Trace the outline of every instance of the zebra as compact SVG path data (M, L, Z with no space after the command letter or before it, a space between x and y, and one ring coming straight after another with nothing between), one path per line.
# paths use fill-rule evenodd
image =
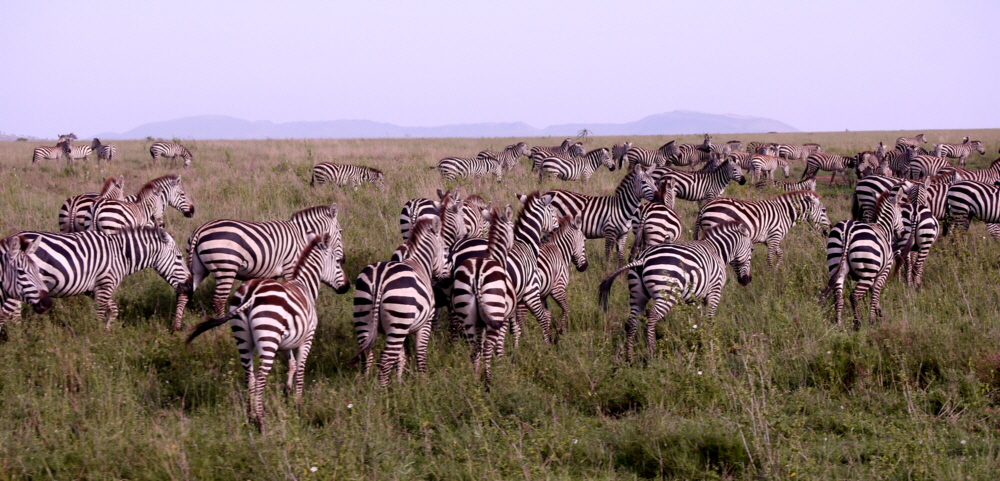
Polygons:
M638 252L649 246L670 242L677 242L683 230L681 220L674 210L675 196L673 178L666 178L655 193L652 201L641 205L637 213L637 218L633 223L633 232L634 240L629 257L629 262L633 261Z
M78 159L82 159L86 162L90 161L88 156L92 153L93 149L90 145L72 145L72 141L69 141L67 147L67 152L68 160L72 163Z
M955 158L959 159L959 164L964 167L967 159L971 152L975 151L985 155L985 149L982 142L977 140L971 142L968 136L965 136L962 144L952 144L944 143L935 145L933 153L934 157L949 158Z
M32 165L43 159L52 160L57 160L65 156L70 160L70 140L61 139L55 146L41 146L37 147L33 150L32 161Z
M677 166L688 166L693 170L696 165L706 162L714 162L724 157L718 153L708 150L703 150L699 147L682 147L677 153L669 157L670 164Z
M774 180L774 172L780 168L783 172L787 180L790 174L790 163L781 157L756 154L750 157L750 162L755 182L761 178L766 176L767 180Z
M120 200L104 197L95 200L89 211L84 212L84 230L92 229L105 233L128 226L164 226L163 217L166 206L173 207L189 218L195 214L195 207L181 186L181 175L169 174L147 182L135 195L125 197Z
M383 190L387 189L385 188L383 171L377 169L368 167L346 164L340 164L329 162L321 162L313 167L310 183L311 188L317 184L334 183L339 186L347 185L348 183L352 183L355 190L364 182L375 184Z
M458 177L470 177L475 178L478 182L480 178L489 175L494 175L499 183L503 181L503 165L500 161L490 158L469 158L450 157L440 160L437 165L428 168L438 170L444 180L454 181Z
M172 165L176 165L177 157L183 158L183 167L188 169L193 157L188 148L180 144L171 142L154 142L149 149L154 165L159 157L171 158L173 162Z
M957 170L950 170L933 177L925 177L922 183L920 182L914 184L910 191L909 202L914 202L928 207L936 219L941 220L945 220L947 211L946 204L948 191L954 183L963 180ZM942 225L943 233L947 234L948 223Z
M899 150L895 149L885 153L880 161L887 163L892 175L898 177L907 177L909 173L909 165L912 159L917 155L926 155L918 153L923 149L911 148L907 148L904 150Z
M920 180L926 177L932 177L944 170L954 168L946 159L931 155L914 155L909 162L907 177L914 180Z
M432 288L434 280L446 277L445 251L441 238L441 219L424 218L417 221L406 244L407 259L399 262L389 261L369 265L361 271L355 284L353 319L359 352L350 360L351 366L361 360L366 374L373 361L372 349L380 331L386 334L386 343L378 362L378 379L381 386L388 386L390 371L395 367L400 378L406 361L403 344L409 334L416 334L416 358L418 372L426 372L427 345L430 335L430 320L435 304Z
M790 192L802 190L806 190L815 191L816 183L815 175L810 177L796 182L766 181L761 181L756 184L757 189L763 189L770 185L781 191Z
M123 200L124 176L110 177L105 180L100 193L86 193L68 198L59 209L58 220L59 229L61 233L80 232L86 230L86 215L98 198L106 198L118 200Z
M646 167L661 166L665 166L668 162L669 158L680 153L680 149L673 140L654 150L649 150L639 147L630 147L625 153L622 158L622 163L627 163L629 170L633 169L635 165L640 164Z
M975 217L987 223L1000 223L1000 186L973 181L963 180L952 184L946 193L946 213L950 221L946 228L946 233L957 225L966 231L969 227L971 218Z
M628 150L632 148L632 142L625 142L623 143L617 143L613 145L611 152L612 156L612 160L616 161L616 166L619 170L624 166L625 160L625 155Z
M972 169L956 168L958 175L964 180L971 180L989 184L993 183L1000 180L1000 157L991 163L990 167L983 169Z
M609 259L612 246L617 250L619 264L624 262L624 249L626 238L642 199L653 200L655 188L654 179L642 165L637 165L620 182L613 195L607 196L591 196L564 190L554 190L547 193L553 197L552 203L558 215L581 219L581 230L588 239L605 238L605 260Z
M760 142L755 141L747 143L746 153L754 154L771 155L777 156L779 144L767 142Z
M524 141L519 143L506 146L502 152L498 152L490 150L485 150L478 153L476 158L489 158L500 162L504 169L510 170L522 156L529 157L531 153Z
M53 302L50 297L46 286L36 264L32 258L41 242L38 237L29 242L26 238L17 235L4 238L5 249L0 255L0 304L5 304L8 299L12 299L30 304L36 313L42 314L53 308ZM6 316L0 316L0 340L7 341L5 327Z
M701 209L695 223L694 235L697 240L699 229L706 231L718 225L732 221L739 222L747 226L751 243L767 243L767 266L779 267L783 259L782 240L797 222L804 219L811 223L825 235L830 226L825 207L817 193L810 191L798 191L783 194L773 198L760 201L746 201L728 198L718 198L707 204Z
M554 156L569 159L585 156L585 151L581 142L577 142L568 144L564 141L565 148L559 147L554 148L550 147L533 147L530 152L529 157L532 161L532 172L537 171L540 167L542 162L545 158ZM568 141L571 139L565 139Z
M344 285L348 283L341 264L334 259L333 241L328 233L321 236L310 233L306 244L286 281L256 278L243 283L233 297L228 315L210 319L197 325L187 339L188 344L203 333L229 321L248 385L248 412L258 429L263 431L263 393L267 376L273 365L278 352L287 352L288 368L287 392L293 392L296 400L301 398L304 382L304 370L318 323L316 303L321 281L338 291L346 291ZM259 360L255 373L253 358L255 351Z
M904 238L898 240L895 247L898 253L899 261L896 267L897 271L902 267L906 284L918 289L921 285L925 261L930 249L939 237L940 231L940 224L928 207L917 203L901 204L900 211L904 229Z
M93 232L69 233L71 234L24 231L16 233L31 243L38 239L39 245L33 256L50 296L54 298L69 297L91 292L97 307L98 321L106 321L105 328L109 330L117 317L118 308L111 296L124 277L151 266L173 288L178 297L178 305L185 304L191 290L191 275L173 238L163 229L152 227L128 228L108 234ZM15 318L20 316L20 300L8 298L2 308L2 317Z
M891 175L891 170L888 166L888 162L882 161L875 152L869 151L858 152L855 157L857 160L854 167L856 176L859 180L871 175Z
M918 148L920 143L926 143L928 142L923 133L921 133L914 137L900 137L896 139L895 144L895 149L901 151L905 151L909 148Z
M882 289L893 264L896 241L903 237L903 223L900 215L899 196L886 192L881 195L876 205L875 223L866 223L852 220L842 221L831 229L827 244L827 262L829 274L828 286L821 292L821 298L826 299L832 292L835 300L837 325L842 325L842 313L844 305L843 292L845 279L848 275L858 282L851 294L855 328L860 327L861 320L860 302L865 293L871 290L871 312L880 320L883 316L880 299Z
M736 164L738 166L744 171L751 172L753 171L753 165L750 160L757 154L742 152L732 152L727 155L725 159Z
M692 302L702 299L707 307L706 315L710 318L714 316L727 278L726 265L732 265L737 272L739 284L746 285L751 282L751 257L753 246L746 226L738 223L726 223L709 230L705 239L681 243L651 246L642 251L635 260L611 273L599 286L599 302L606 312L609 294L616 276L627 270L630 293L630 313L625 325L625 359L630 362L639 318L650 299L655 303L647 312L646 338L648 351L651 355L655 347L655 326L679 301Z
M539 171L539 181L550 175L562 180L572 181L579 180L588 181L600 166L605 166L611 171L615 170L616 166L607 148L601 148L590 151L583 158L567 159L556 157L548 157L542 161Z
M846 170L854 168L857 162L856 158L824 153L814 153L809 155L806 161L806 168L800 180L816 175L819 170L828 171L832 172L830 183L832 187L836 175L839 171L845 182L849 183L846 174Z
M777 156L791 160L801 160L806 159L810 156L817 153L822 153L822 148L817 144L790 145L788 144L777 144Z
M210 274L215 276L216 284L212 302L214 317L224 316L226 301L236 279L288 277L307 242L307 234L311 232L320 235L330 233L337 262L344 262L342 231L338 218L338 204L327 206L310 207L292 214L290 220L256 222L222 219L210 221L195 229L188 241L187 252L193 292Z
M692 201L709 201L717 197L722 196L730 181L735 180L741 185L745 185L746 179L738 165L729 161L725 161L714 172L684 172L667 168L658 168L653 170L651 174L654 180L661 182L667 178L673 178L677 198Z
M542 237L559 227L554 212L556 199L552 193L541 195L535 191L527 195L516 194L522 206L514 225L514 243L506 258L506 267L507 273L514 287L516 305L524 305L537 319L541 328L543 342L550 343L554 341L550 331L551 314L544 305L541 298L538 259ZM521 326L513 322L514 345L517 346L521 333Z
M563 215L559 220L558 226L540 246L538 259L539 295L543 303L550 295L563 311L556 325L557 332L562 332L565 328L569 315L569 305L566 290L569 280L569 265L573 264L578 272L585 272L588 266L585 249L585 237L580 229L578 220ZM527 308L523 303L516 307L516 324L523 327L527 314Z
M911 190L915 184L909 180L879 175L870 175L858 182L851 197L851 211L853 220L872 222L877 201L883 193L890 192L894 195L901 193L904 198L909 198Z
M113 161L116 155L116 146L109 144L102 144L98 138L94 138L91 145L92 150L96 153L98 163L102 160L109 162Z

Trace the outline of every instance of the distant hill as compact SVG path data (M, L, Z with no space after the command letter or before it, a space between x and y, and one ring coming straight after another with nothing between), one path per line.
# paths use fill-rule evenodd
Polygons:
M31 136L11 134L3 133L5 132L0 132L0 141L13 141L19 138L23 138L27 140L39 140L38 138Z
M668 134L798 132L795 128L776 120L746 116L709 114L689 111L675 111L649 116L634 122L619 124L573 124L557 125L539 129L522 122L500 123L461 124L430 127L407 127L366 120L343 120L276 123L268 121L249 121L221 115L203 115L145 124L123 133L105 132L95 135L100 138L117 139L168 138L193 139L336 138L383 138L500 137L572 136L584 128L593 135L661 135Z

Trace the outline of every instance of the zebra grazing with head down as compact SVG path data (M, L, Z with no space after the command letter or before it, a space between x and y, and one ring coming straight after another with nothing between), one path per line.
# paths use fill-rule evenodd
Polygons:
M616 162L616 167L619 169L623 168L625 161L625 155L628 150L632 148L632 142L625 142L623 143L617 143L613 145L611 152L612 156L612 160Z
M986 223L1000 223L1000 186L973 181L963 181L953 183L946 193L946 212L950 220L946 227L946 233L958 225L965 231L969 228L971 219L975 217Z
M196 326L187 339L187 344L205 332L229 321L248 385L248 412L258 429L263 431L263 392L267 377L279 352L287 352L288 366L287 392L293 392L296 400L301 398L304 382L304 370L318 323L316 301L321 281L339 292L346 292L349 285L329 234L320 236L310 233L308 241L286 281L254 278L241 285L233 297L228 315L210 319ZM253 359L255 352L259 359L258 366L255 372Z
M321 185L327 183L333 183L339 186L346 185L351 182L356 190L363 182L375 184L383 190L386 189L383 172L378 169L356 165L344 164L340 164L329 162L321 162L313 167L310 186Z
M32 160L32 164L36 163L40 160L44 159L51 160L57 160L65 156L70 160L70 140L60 138L60 141L54 146L42 146L36 147L33 151Z
M814 154L822 152L822 148L817 144L810 143L801 145L777 144L777 156L791 160L803 160Z
M150 148L150 154L155 165L159 157L172 158L172 165L176 165L177 157L181 157L183 161L183 168L189 167L193 157L188 148L180 144L171 142L154 142Z
M579 227L578 221L567 216L559 218L559 225L540 246L538 259L539 295L543 303L551 296L563 311L556 325L557 332L563 332L569 317L569 305L566 291L569 281L569 265L574 265L577 271L584 272L588 266L585 249L585 237ZM523 304L518 304L516 312L516 324L523 328L527 313L527 307Z
M104 196L95 200L89 211L84 213L84 230L95 230L106 233L126 227L156 226L164 227L163 219L164 211L167 206L174 207L186 217L192 217L196 209L181 186L181 176L170 174L147 182L135 195L117 199Z
M768 180L774 180L774 172L779 169L782 170L786 179L790 176L790 164L784 159L780 157L766 155L756 154L751 156L750 161L752 176L755 182L765 177Z
M655 349L655 328L660 319L666 316L679 301L692 302L702 299L707 307L706 317L714 317L727 277L726 264L732 265L738 275L739 284L746 285L751 282L751 257L753 246L746 226L738 223L725 223L707 231L705 239L673 244L662 244L649 247L642 251L635 260L613 272L601 282L599 289L599 301L606 312L609 294L616 276L627 270L630 293L630 313L625 325L625 358L630 361L639 318L645 310L647 318L646 337L648 351L651 355ZM651 299L655 304L646 312L646 306Z
M639 147L632 147L628 148L622 158L622 163L627 163L629 170L640 164L646 167L665 166L669 161L670 157L680 154L680 149L673 140L654 150L650 150Z
M819 170L832 172L829 186L830 184L832 187L836 174L840 173L845 182L849 183L846 175L846 171L855 167L858 159L851 157L844 157L839 155L822 153L814 153L809 155L806 161L806 167L800 180L812 176L816 176Z
M908 148L918 148L921 143L926 143L928 142L923 133L921 133L914 137L900 137L896 139L895 144L895 148L896 150L905 152Z
M877 202L883 193L890 192L894 195L902 195L902 198L909 198L911 190L915 184L908 180L878 175L870 175L859 181L855 187L851 200L851 211L853 220L872 222L876 209Z
M880 299L881 293L893 263L896 241L904 236L903 225L897 196L886 192L881 195L877 203L875 223L866 223L852 220L842 221L831 229L827 245L827 261L829 273L829 283L820 296L825 299L832 293L835 300L837 325L841 324L844 304L843 293L845 279L849 276L858 282L851 295L855 327L859 327L861 322L860 302L865 294L871 289L871 312L880 320L883 316Z
M669 162L673 165L678 166L687 166L693 170L695 166L701 163L709 163L717 161L724 157L718 153L707 149L704 150L700 147L681 147L678 152L668 158Z
M478 182L480 178L489 175L494 175L499 183L503 181L503 164L498 160L491 158L469 158L449 157L441 160L437 165L429 167L429 169L437 169L444 180L454 181L459 177L474 178Z
M695 224L695 239L699 229L706 232L716 226L729 222L740 222L748 228L751 242L767 244L767 265L776 267L780 266L784 255L781 246L782 240L796 223L805 219L825 234L830 226L825 207L817 193L810 191L798 191L780 195L770 199L759 201L746 201L728 198L718 198L707 204L701 209Z
M98 138L94 138L91 145L92 150L96 153L98 163L102 160L109 162L113 161L116 155L116 146L109 144L102 144Z
M758 182L755 186L759 189L764 189L770 185L779 190L787 192L792 192L802 190L806 190L815 191L816 184L816 180L815 176L813 176L796 182L766 181L766 180Z
M486 158L495 160L500 162L504 169L508 170L512 168L522 156L529 157L531 153L524 141L519 143L506 146L502 152L498 152L490 150L485 150L478 153L477 158L481 159Z
M612 196L591 196L564 190L554 190L547 193L553 196L552 205L560 216L567 216L580 219L582 230L587 239L605 238L605 260L609 258L612 247L618 252L618 264L624 262L624 249L627 235L635 218L642 199L653 200L655 188L654 179L642 165L637 165L620 183Z
M668 178L673 178L676 198L692 201L709 201L717 197L721 197L729 183L735 179L740 185L746 184L746 179L738 165L729 161L725 161L718 168L711 172L686 172L665 168L654 169L651 173L654 180L660 182Z
M963 140L963 144L954 144L944 143L935 145L933 153L934 157L949 158L955 158L959 159L959 165L964 166L969 155L974 151L978 152L985 155L985 149L982 142L978 140L971 141L967 135Z
M27 303L32 306L36 313L45 313L54 306L39 270L32 257L40 244L39 238L29 241L21 236L15 235L7 238L3 241L5 249L0 254L0 304L5 304L8 299ZM6 316L0 315L0 340L7 341L7 335L4 328Z
M24 231L17 234L29 241L40 243L33 256L51 298L62 298L91 292L97 306L98 321L106 321L105 328L109 329L117 317L118 309L112 298L114 291L125 276L152 267L178 294L178 304L185 303L191 289L191 276L178 247L169 233L159 228L128 228L108 234L93 232L72 233L68 234ZM2 308L2 315L7 318L20 316L20 301L16 299L7 299Z
M580 180L588 181L600 166L606 166L610 171L614 171L616 166L607 148L601 148L590 151L583 157L571 159L566 159L559 157L548 157L542 161L539 171L539 181L549 176L553 176L561 180L572 181Z
M84 193L67 199L60 208L58 216L59 231L65 233L86 231L86 215L90 210L97 199L104 198L119 200L123 199L124 176L110 177L105 180L100 193Z
M378 362L378 379L381 386L387 386L390 381L389 374L395 368L400 378L407 359L403 347L406 336L416 334L416 362L418 372L426 372L427 348L431 332L430 318L434 311L435 301L433 290L433 282L448 275L445 258L445 251L440 235L441 221L434 218L419 219L411 231L405 250L406 258L402 261L381 262L365 267L358 276L355 286L353 317L359 352L351 359L352 366L360 360L366 374L373 360L372 350L379 332L385 332L386 343Z
M902 267L906 284L919 289L921 285L925 261L931 248L938 238L940 233L940 224L928 207L918 203L901 204L900 211L904 229L904 237L897 240L895 247L899 252L898 257L897 271Z
M679 238L683 229L680 217L674 212L675 196L673 178L667 178L660 184L660 188L655 191L653 200L640 206L636 218L632 223L634 240L629 257L630 263L640 251L646 247L667 242L674 242Z
M335 254L334 259L342 263L344 259L342 233L338 218L338 206L334 205L308 208L294 213L288 221L255 222L221 219L208 222L194 230L189 239L187 250L192 278L192 290L196 289L210 274L215 276L216 284L212 302L215 317L222 317L225 313L226 300L235 281L239 279L289 277L300 254L308 242L308 232L320 235L329 234ZM179 316L175 322L180 323Z

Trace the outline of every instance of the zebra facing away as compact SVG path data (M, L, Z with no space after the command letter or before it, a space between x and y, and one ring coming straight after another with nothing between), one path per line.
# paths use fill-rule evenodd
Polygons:
M958 158L960 166L965 166L967 158L974 150L981 154L985 154L985 149L982 142L977 140L971 141L965 136L962 144L952 144L944 143L935 145L933 153L934 157L949 158Z
M178 305L185 302L191 290L191 276L178 247L171 236L162 229L145 227L133 229L129 228L109 234L86 232L66 234L24 231L17 234L29 241L39 240L39 245L33 256L50 296L54 298L69 297L91 292L97 307L99 321L106 321L105 328L110 329L118 314L118 308L112 298L114 291L125 276L152 267L178 293ZM8 298L2 308L4 318L19 317L20 300Z
M503 181L503 164L498 160L491 158L469 158L449 157L441 160L437 165L429 167L431 169L437 169L444 180L453 181L459 177L474 178L478 181L481 178L488 175L494 175L499 183Z
M756 154L750 158L750 162L752 171L752 176L755 182L765 177L769 180L774 180L774 172L779 169L782 170L786 179L790 176L790 164L786 160L780 157Z
M181 175L169 174L147 182L134 196L128 196L119 200L105 196L95 200L89 211L84 212L84 227L86 231L91 229L106 233L126 227L156 226L164 227L163 219L164 211L167 206L173 207L189 218L195 214L195 208L183 189L181 183Z
M716 226L729 222L738 222L744 224L748 229L751 242L767 244L767 265L776 267L780 266L784 255L781 246L782 240L796 223L804 219L811 223L825 235L830 226L825 207L817 193L810 191L797 191L760 201L746 201L728 198L718 198L707 204L702 208L696 221L694 235L697 240L699 229L706 232Z
M883 193L890 192L894 195L900 194L905 198L909 198L911 189L916 185L909 180L877 175L872 175L866 177L858 182L851 199L851 211L853 219L865 222L873 222L877 201Z
M714 317L727 277L726 264L732 265L738 275L739 284L746 285L751 282L751 257L753 245L746 226L738 223L726 223L709 230L705 239L681 243L651 246L641 252L635 260L613 272L601 282L599 289L599 301L606 312L609 294L616 276L627 270L630 293L630 313L625 325L625 359L630 362L639 317L646 311L646 342L649 354L654 353L656 324L680 301L691 302L702 299L707 308L706 317ZM646 306L651 299L655 303L647 312Z
M580 180L588 181L600 166L605 166L611 171L615 170L616 166L607 148L594 149L581 158L565 159L558 157L548 157L542 161L539 171L539 181L548 176L553 176L561 180L572 181Z
M815 176L820 170L832 172L830 183L832 187L836 174L840 173L845 182L849 182L846 175L846 170L854 168L857 162L857 158L845 157L839 155L822 153L814 153L809 155L806 161L806 167L801 179L805 179L811 176Z
M683 230L681 220L674 210L675 196L672 178L667 178L661 184L659 189L655 192L653 200L640 206L636 219L633 223L633 234L634 240L629 257L630 263L639 252L648 246L677 241Z
M67 199L60 208L58 216L59 231L65 233L86 231L86 215L98 198L106 198L118 200L123 200L124 176L110 177L105 180L100 193L84 193Z
M109 162L113 161L116 155L116 146L109 144L102 144L98 138L94 138L92 142L91 147L96 154L98 163L102 160Z
M24 237L14 235L4 239L5 249L0 255L0 304L5 304L8 298L27 303L32 306L36 313L45 313L54 306L39 270L32 258L41 241L37 237L29 243ZM0 316L0 340L7 341L7 335L4 328L6 316Z
M160 157L172 158L172 165L176 165L177 157L183 158L183 168L189 167L193 157L190 151L184 146L180 144L171 142L154 142L150 148L150 152L154 165Z
M482 159L484 158L499 161L505 170L510 170L522 156L529 157L531 153L524 141L506 146L502 152L498 152L490 150L485 150L478 153L476 157Z
M364 182L375 184L383 190L387 189L384 183L384 176L381 170L367 167L347 164L340 164L329 162L321 162L313 167L310 186L321 185L327 183L334 183L339 186L347 185L349 183L353 184L355 191Z
M294 213L288 221L253 222L223 219L210 221L197 228L189 238L187 250L192 278L192 292L210 275L215 275L216 284L212 302L214 317L222 317L225 312L226 301L234 283L238 279L289 277L300 254L308 241L307 234L311 232L320 235L329 234L337 262L344 262L341 228L337 217L338 207L334 205L308 208ZM174 323L181 322L179 316Z
M263 432L263 392L268 374L279 352L287 353L288 367L287 392L293 392L297 402L301 397L304 381L304 370L318 322L316 299L322 282L341 292L346 292L347 280L337 259L329 233L319 236L309 233L308 241L286 281L254 278L241 285L233 297L228 315L218 318L212 318L196 326L187 339L187 344L203 333L226 322L230 323L248 386L248 413L259 430ZM255 372L253 359L255 352L259 359L258 366Z
M946 170L953 170L954 168L946 159L930 155L916 155L911 158L908 168L907 178L916 180L920 180L926 177L932 177Z
M747 182L739 166L730 161L725 161L718 168L711 172L685 172L668 168L658 168L653 170L651 174L655 182L661 182L665 179L672 178L674 182L674 188L677 198L692 201L709 201L717 197L722 196L731 180L736 180L741 186Z
M899 263L896 270L903 268L905 283L919 289L921 285L925 261L931 248L938 238L940 233L940 224L928 207L917 203L907 203L900 206L905 236L898 240L895 247L899 252Z
M351 360L352 365L362 360L364 373L368 371L373 359L372 349L380 331L386 334L386 343L378 362L378 378L380 386L387 386L390 381L389 374L395 368L400 378L407 359L403 347L406 336L416 334L416 360L418 372L426 372L427 346L431 332L430 318L434 310L435 301L432 289L434 280L448 276L445 260L445 251L440 234L441 223L439 219L423 218L416 223L406 244L406 259L400 262L382 262L366 266L358 276L355 288L353 317L359 352Z
M32 160L32 164L36 163L40 160L44 159L51 160L57 160L63 157L65 155L69 160L69 152L71 148L69 140L62 139L54 146L42 146L36 147L33 151Z

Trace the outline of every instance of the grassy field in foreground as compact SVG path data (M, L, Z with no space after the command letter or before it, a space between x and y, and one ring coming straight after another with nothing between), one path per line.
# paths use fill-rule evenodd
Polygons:
M743 288L730 279L715 319L704 319L695 306L678 306L658 328L657 354L646 363L625 364L618 356L629 302L623 278L616 281L607 314L597 308L597 285L613 266L603 259L603 240L588 240L589 270L571 273L569 327L558 346L545 345L533 320L520 347L494 365L494 389L485 394L468 360L469 349L438 331L431 342L428 374L410 373L386 390L346 363L356 350L351 319L352 294L337 295L325 287L318 301L320 324L306 371L306 389L300 406L282 397L283 362L272 372L265 398L267 434L261 437L246 423L242 374L229 329L217 329L185 347L182 336L168 334L174 292L151 270L127 278L114 296L122 313L110 333L98 321L90 298L60 299L47 315L26 314L0 350L0 479L616 479L654 478L715 479L804 478L993 479L1000 468L1000 245L976 222L968 233L949 236L934 246L920 293L890 279L883 296L886 321L855 331L831 325L832 306L816 297L826 282L824 237L803 223L784 240L785 264L776 270L765 266L763 245L755 249L752 284ZM167 228L182 245L195 227L216 217L256 220L285 219L301 208L335 202L340 206L350 279L367 264L387 259L399 242L398 214L408 197L429 197L444 184L430 166L447 155L469 156L522 139L191 141L193 167L179 172L198 213L190 220L169 209ZM55 230L58 207L68 195L97 190L106 176L125 174L129 194L147 180L179 169L151 165L146 141L116 142L122 161L107 165L45 161L31 166L32 142L0 142L0 234L26 229ZM601 169L589 183L538 182L523 159L503 184L460 182L464 189L500 204L517 204L513 193L559 187L591 194L610 194L622 175ZM850 154L913 132L846 132L716 136L717 142L731 139L821 143L825 151ZM385 171L389 190L307 186L312 165L330 160L374 166ZM970 168L986 168L1000 146L1000 130L926 132L931 142L958 142L966 134L985 142L988 154L970 156ZM851 187L841 183L827 188L828 174L818 186L833 222L848 218ZM197 290L184 321L188 328L209 313L211 281ZM654 148L667 141L699 142L701 136L631 137L636 145ZM726 195L759 200L775 194L733 184ZM697 210L691 202L679 201L679 212L689 230ZM627 139L588 138L587 149ZM562 138L524 139L531 145L557 145Z

